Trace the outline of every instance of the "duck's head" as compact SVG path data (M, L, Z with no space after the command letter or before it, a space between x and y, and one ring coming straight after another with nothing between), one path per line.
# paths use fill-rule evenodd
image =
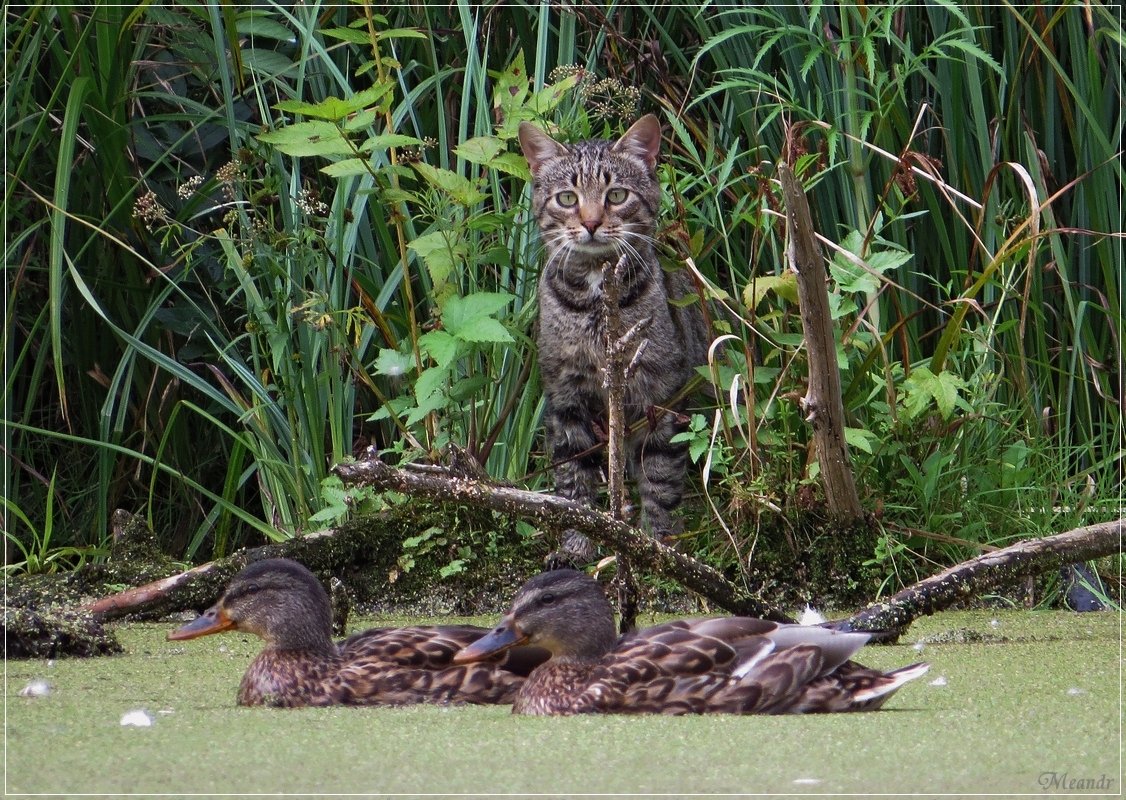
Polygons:
M600 585L593 579L575 570L561 569L543 573L531 579L519 589L510 609L493 631L457 653L453 659L457 664L479 661L517 645L528 644L546 649L554 657L597 659L610 652L616 641L613 612Z
M185 640L230 630L256 634L275 649L332 652L330 600L324 588L314 575L302 565L287 559L267 559L252 563L234 577L217 603L195 620L169 633L168 640Z

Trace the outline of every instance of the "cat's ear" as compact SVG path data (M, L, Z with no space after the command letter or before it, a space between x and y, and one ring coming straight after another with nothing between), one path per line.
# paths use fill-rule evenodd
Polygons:
M566 147L553 139L534 125L526 121L519 124L518 135L522 151L528 162L533 175L537 174L544 163L550 160L567 156L569 152Z
M653 114L649 114L636 121L612 147L612 152L630 155L642 161L650 171L655 168L661 141L661 128L658 118Z

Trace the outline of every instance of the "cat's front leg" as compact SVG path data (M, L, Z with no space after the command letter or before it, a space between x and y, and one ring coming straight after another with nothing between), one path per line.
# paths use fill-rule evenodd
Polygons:
M636 482L641 502L644 526L655 538L666 539L679 534L684 526L674 513L682 499L688 460L686 443L671 443L672 437L681 430L680 415L668 410L656 410L656 414L650 417L654 424L637 437L631 450L630 468Z
M604 441L598 435L598 417L591 407L573 404L563 404L549 401L546 411L546 420L556 485L556 494L590 507L595 507L599 485ZM597 552L593 543L577 530L567 529L562 533L561 552L551 554L548 559L549 568L572 565L580 566L593 560Z

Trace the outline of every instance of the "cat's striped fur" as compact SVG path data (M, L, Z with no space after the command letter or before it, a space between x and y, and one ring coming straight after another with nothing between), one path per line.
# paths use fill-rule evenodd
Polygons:
M518 137L533 174L533 208L547 255L539 284L540 311L537 336L540 369L546 401L546 424L558 494L593 506L596 500L606 437L605 326L601 280L603 265L626 257L620 305L622 331L647 318L646 346L626 388L626 416L630 421L648 417L652 422L628 442L630 475L636 480L646 527L655 535L666 536L680 529L672 513L681 501L687 461L686 446L669 442L678 429L677 416L669 403L706 359L706 332L700 304L673 306L668 302L696 292L686 272L665 273L657 261L654 238L661 194L654 171L662 133L655 115L640 119L617 141L593 140L563 146L530 123L521 124ZM590 541L571 530L564 536L563 554L582 563L595 555Z

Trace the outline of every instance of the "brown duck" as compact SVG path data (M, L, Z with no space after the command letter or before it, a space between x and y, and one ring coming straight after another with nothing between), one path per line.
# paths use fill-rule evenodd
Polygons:
M217 603L195 620L169 633L168 640L185 640L229 630L256 634L267 644L245 672L236 698L240 705L319 706L338 704L365 705L400 705L422 702L445 703L509 703L531 669L547 658L547 652L532 648L517 648L495 658L470 664L452 664L453 655L486 633L485 629L467 625L379 628L358 633L336 644L332 641L330 601L320 581L304 566L288 559L268 559L252 563L234 577Z
M510 648L529 644L549 650L552 658L534 669L515 695L513 713L540 715L588 713L748 713L771 714L876 710L903 684L922 675L929 667L922 662L886 673L864 667L848 659L870 639L868 634L839 632L825 628L777 623L745 616L675 621L616 637L612 610L598 582L575 570L556 570L533 577L518 591L510 610L492 632L455 654L453 662L465 665L494 657Z

